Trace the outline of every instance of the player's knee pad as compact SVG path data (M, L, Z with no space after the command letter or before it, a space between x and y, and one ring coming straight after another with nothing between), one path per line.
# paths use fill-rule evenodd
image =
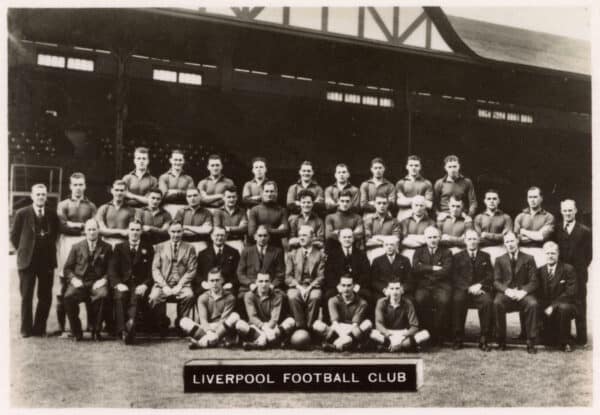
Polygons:
M428 330L420 330L420 331L416 333L413 337L416 343L419 344L420 344L430 339L430 332L429 334Z
M403 342L408 338L405 336L398 335L394 335L390 337L390 351L394 352L399 351L402 349Z
M337 350L341 351L345 350L349 348L353 341L352 337L345 335L346 336L341 336L337 338L334 342L334 346Z
M379 331L375 329L371 331L369 338L374 341L377 343L382 344L385 342L385 336Z
M239 319L235 324L235 328L239 333L243 335L247 335L250 331L250 326L246 321Z
M235 327L236 324L240 319L239 313L233 312L225 319L224 324L229 328Z
M196 339L200 339L206 334L199 324L187 317L180 318L179 324L180 328L191 337Z
M285 319L280 325L282 329L283 330L287 332L291 331L295 326L296 325L295 320L291 317L289 317Z

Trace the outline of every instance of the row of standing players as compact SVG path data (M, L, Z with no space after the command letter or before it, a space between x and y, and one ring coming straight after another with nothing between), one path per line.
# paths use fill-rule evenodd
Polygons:
M100 232L105 238L128 237L127 224L134 215L142 221L146 238L154 242L164 237L169 222L168 213L158 207L164 197L184 192L189 205L174 215L183 225L183 237L195 243L200 250L212 229L212 215L201 206L219 200L224 206L213 212L215 225L226 229L231 239L237 239L241 243L245 233L245 220L250 235L255 236L259 225L264 225L272 243L292 250L299 244L298 231L304 224L310 226L314 233L315 245L322 246L324 233L328 254L338 243L340 229L351 228L356 249L362 246L363 235L368 250L375 253L386 235L403 236L402 242L405 247L414 248L427 242L423 230L433 222L426 216L426 208L431 207L432 195L431 185L419 190L412 188L417 194L396 192L399 207L401 198L408 199L412 206L409 216L400 223L388 213L391 198L385 191L386 180L376 184L377 178L381 181L384 169L383 162L377 159L372 161L373 180L363 183L369 194L369 184L376 185L368 202L376 211L361 217L352 211L356 206L357 194L349 189L347 168L341 164L336 167L336 178L337 196L338 212L328 215L323 226L323 221L311 211L318 199L318 190L311 189L312 166L304 162L300 170L301 181L290 188L290 193L296 185L298 214L290 216L289 223L284 209L276 205L277 187L273 182L265 186L264 173L266 169L264 160L258 159L253 162L254 179L246 184L245 188L257 184L263 202L251 209L247 215L236 206L237 192L228 182L218 194L215 186L211 189L206 187L206 181L227 182L220 174L221 163L218 157L209 158L208 167L212 175L199 184L197 192L193 186L182 186L181 181L169 182L167 192L147 192L136 200L130 193L140 189L139 184L149 173L138 174L143 152L135 151L136 170L113 184L113 201L101 207L97 213L100 224ZM476 217L474 221L461 212L464 192L450 186L451 197L446 200L450 214L441 213L437 218L442 231L441 244L464 248L464 231L473 227L479 232L484 242L497 244L511 227L510 218L497 209L499 200L497 192L487 192L485 197L486 211ZM546 240L552 233L554 224L552 216L541 208L541 191L533 187L528 193L529 207L515 219L515 230L522 244L535 244ZM72 197L59 204L60 228L66 234L81 233L84 217L93 215L94 206L82 197L86 180L80 175L73 175L71 179ZM562 257L571 256L570 262L579 267L576 272L580 288L577 303L581 304L581 291L585 292L588 259L584 257L590 249L573 249L572 245L587 243L589 230L573 220L576 212L573 201L563 203L571 213L566 222L567 255L562 248ZM458 174L458 160L451 156L444 161L449 174L440 182L451 185L466 179ZM408 173L406 180L414 183L420 180L420 159L410 156L407 162ZM172 169L162 177L181 178L182 154L175 151L171 156ZM149 203L132 216L129 203ZM15 237L18 221L14 220L13 243L18 247L20 242ZM578 340L585 343L585 331L581 331L578 323ZM466 194L467 200L475 196L471 185ZM21 288L26 301L28 292L24 290L22 277ZM131 183L132 174L141 180ZM175 169L179 158L179 176ZM66 292L73 284L65 284ZM310 186L303 186L306 177ZM289 233L291 239L284 238Z

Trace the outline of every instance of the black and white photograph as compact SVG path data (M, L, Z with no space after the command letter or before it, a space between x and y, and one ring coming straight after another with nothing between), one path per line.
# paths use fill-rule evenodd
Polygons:
M336 2L199 2L141 4L8 1L4 11L4 93L2 110L2 247L5 362L7 407L10 411L87 408L127 409L364 408L562 408L592 409L594 402L594 337L598 329L598 267L593 265L593 222L600 220L593 190L592 75L599 11L594 2L456 3Z

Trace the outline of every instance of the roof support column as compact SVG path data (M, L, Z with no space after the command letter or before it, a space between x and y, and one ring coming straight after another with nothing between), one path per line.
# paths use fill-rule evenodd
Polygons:
M130 54L120 51L115 54L117 63L117 75L115 91L115 107L116 113L115 136L115 141L114 145L115 151L115 177L122 177L123 173L124 145L124 126L127 118L128 108L127 104L128 86L128 81L126 71L127 69L126 64Z

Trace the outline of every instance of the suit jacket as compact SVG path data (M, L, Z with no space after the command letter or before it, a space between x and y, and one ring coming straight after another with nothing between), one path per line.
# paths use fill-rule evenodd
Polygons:
M160 287L167 285L172 287L177 285L181 287L190 287L193 279L196 273L197 259L196 253L194 247L189 243L183 241L179 242L178 254L177 258L173 258L173 248L170 240L155 246L155 251L152 266L152 274L154 283ZM179 275L179 280L175 283L168 284L166 280L172 270L175 266Z
M131 257L130 243L126 241L115 246L109 266L108 274L111 285L113 287L120 283L130 286L137 286L143 284L149 287L153 286L152 269L152 264L154 253L152 246L147 242L141 240L133 260Z
M19 209L15 214L13 225L10 234L10 240L17 252L17 265L19 270L27 269L32 263L36 242L35 221L35 212L32 205ZM55 210L45 206L44 211L45 217L48 225L47 246L42 248L47 252L48 268L51 269L56 267L56 241L59 231L59 221Z
M289 252L285 257L285 282L288 287L293 287L299 284L302 285L303 282L312 283L317 287L321 287L323 285L325 278L324 274L325 262L324 254L321 250L311 246L305 266L305 271L307 275L307 280L302 276L303 248L298 248Z
M87 285L92 283L99 279L108 278L108 269L112 254L112 249L110 245L98 238L94 252L90 254L88 244L87 240L80 241L72 246L64 266L64 275L69 281L74 277L81 279ZM90 255L92 256L90 261Z
M340 245L338 244L329 250L325 266L325 287L328 289L335 289L338 284L340 276L347 273L352 275L354 281L362 287L369 288L370 272L370 267L368 258L364 251L354 247L350 256L346 257Z
M516 288L524 290L530 294L536 291L538 287L537 268L534 257L519 251L516 262L514 276L511 269L511 264L509 254L507 253L497 258L494 265L494 286L498 291L503 292L508 288Z
M256 281L256 277L258 273L267 273L271 275L271 281L275 288L279 287L282 283L285 271L283 252L281 248L269 245L267 246L262 265L261 267L258 250L256 245L252 245L244 248L241 254L237 270L237 274L240 287L245 291L249 290L249 286Z
M571 234L565 232L563 223L555 230L555 238L560 250L560 261L570 264L575 268L579 281L587 282L588 278L588 268L592 259L592 243L591 230L586 226L577 221L574 226Z
M372 261L370 272L370 287L376 294L382 296L383 294L383 289L387 287L389 281L395 279L399 278L404 286L406 293L412 293L414 286L410 261L407 258L400 254L396 254L393 263L390 262L386 254L377 257Z
M428 247L425 245L416 249L413 256L413 274L415 277L417 288L431 288L435 286L446 289L451 289L452 254L449 248L439 247L432 257ZM434 264L442 268L437 271L433 271Z
M547 266L543 266L538 269L539 282L540 284L539 291L539 297L540 305L544 308L550 305L555 306L559 303L566 303L575 305L577 302L577 289L578 289L576 272L573 266L559 261L556 265L554 277L550 279Z
M209 270L217 266L221 268L222 275L225 283L231 283L235 291L238 285L238 281L236 272L240 259L240 255L237 250L226 244L224 245L220 260L217 259L213 245L211 243L207 248L198 254L197 265L197 272L194 281L194 291L200 290L199 289L201 282L206 280Z
M467 290L471 285L479 283L482 284L482 290L490 294L493 289L493 271L491 259L489 254L478 249L476 255L474 265L467 250L464 250L454 255L453 260L452 280L454 289L459 290Z

